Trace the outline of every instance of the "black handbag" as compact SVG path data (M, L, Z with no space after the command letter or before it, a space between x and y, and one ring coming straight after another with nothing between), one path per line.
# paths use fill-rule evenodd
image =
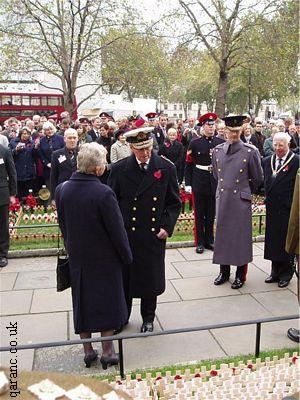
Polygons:
M59 292L63 291L67 289L71 286L70 276L69 265L69 261L68 257L62 258L58 253L57 262L56 274L57 284L57 292Z

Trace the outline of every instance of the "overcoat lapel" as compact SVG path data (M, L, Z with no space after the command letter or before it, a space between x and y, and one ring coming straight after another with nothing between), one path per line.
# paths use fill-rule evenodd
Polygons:
M127 179L131 181L135 184L136 187L139 187L141 182L141 172L139 169L138 164L134 155L133 153L132 155L127 158L126 169L126 170L128 173L126 175Z
M275 185L279 184L283 177L286 176L289 172L289 168L290 166L293 162L293 157L287 165L288 170L286 171L281 170L272 181L270 187L270 188L269 192L274 186ZM290 150L287 156L286 160L288 160L293 154ZM273 163L273 167L275 170L276 158L277 157L274 157ZM285 166L284 170L286 168ZM270 167L271 169L271 166Z
M140 195L142 192L146 191L149 187L155 183L157 179L154 175L155 172L159 170L164 170L161 168L162 164L159 157L154 153L152 153L152 154L147 171L144 176L144 178L141 183L137 190L136 195Z

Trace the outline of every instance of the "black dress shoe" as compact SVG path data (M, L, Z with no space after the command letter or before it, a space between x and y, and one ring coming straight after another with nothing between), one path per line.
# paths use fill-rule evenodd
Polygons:
M0 268L1 268L5 267L8 263L8 261L6 257L1 257L0 260Z
M279 288L283 288L288 286L290 281L288 280L279 280L278 285Z
M265 283L271 283L278 282L279 280L279 279L274 277L272 275L268 276L265 280Z
M101 364L103 369L105 370L110 366L117 365L119 362L119 358L118 354L116 354L112 356L101 356L100 361Z
M287 332L287 336L292 340L298 343L300 342L300 331L297 329L293 328L289 328Z
M235 279L231 286L232 289L237 289L241 288L244 284L244 280L243 282L240 278L235 278Z
M196 253L198 254L202 254L204 251L204 246L201 244L197 246L196 249Z
M153 322L143 322L141 329L141 333L149 332L153 332Z
M213 251L214 249L214 243L206 243L204 246L206 249L211 250Z
M84 361L84 362L86 366L86 368L90 368L91 364L95 361L97 360L98 356L98 352L96 351L94 351L94 353L86 355L85 354Z
M221 272L218 276L214 281L214 285L220 285L224 283L229 280L229 276L224 274L224 273Z

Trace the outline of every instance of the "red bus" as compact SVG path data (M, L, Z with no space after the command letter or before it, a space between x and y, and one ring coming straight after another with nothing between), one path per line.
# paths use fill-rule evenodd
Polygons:
M36 114L42 116L59 120L60 119L60 115L65 109L63 106L63 94L47 93L24 93L0 92L0 124L11 117L15 117L19 120L23 120L27 118L32 118L32 116ZM77 110L72 115L73 120L77 120ZM74 105L76 108L76 99Z

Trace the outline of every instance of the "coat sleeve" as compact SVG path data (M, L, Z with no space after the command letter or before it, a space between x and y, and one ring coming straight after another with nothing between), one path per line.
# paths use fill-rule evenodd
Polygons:
M214 148L212 155L212 168L213 176L216 181L218 181L217 162L216 164L216 152Z
M110 158L111 164L112 164L118 161L117 149L116 146L112 145L110 154Z
M252 154L253 154L249 161L249 178L251 179L250 183L251 191L254 192L262 185L263 181L263 176L264 178L261 162L261 157L259 151L255 149Z
M9 190L10 196L15 196L17 192L17 175L15 166L11 151L10 150L5 148L5 156L6 160L5 165L7 172L9 183Z
M116 165L112 165L112 167L108 178L107 185L111 187L111 188L114 192L118 200L120 199L120 190L118 176L119 176L118 171L116 167Z
M51 197L53 200L55 196L55 190L58 184L59 172L59 165L58 158L56 154L52 154L51 162L50 179Z
M170 165L169 172L170 175L165 200L163 215L160 225L163 229L167 231L170 237L172 236L175 225L181 210L181 202L177 177L176 169L174 165Z
M55 200L57 211L57 215L59 227L62 233L66 250L68 253L67 244L67 231L65 227L65 222L63 216L64 215L62 202L61 201L61 193L64 183L58 185L55 191Z
M185 161L185 172L184 170L185 184L187 186L191 186L192 184L193 166L193 158L192 147L192 143L191 143L188 148Z
M114 246L116 251L119 255L121 259L124 264L131 264L133 259L129 243L122 216L115 194L111 189L108 189L106 194L104 198L99 201L100 212L103 219L106 230Z

